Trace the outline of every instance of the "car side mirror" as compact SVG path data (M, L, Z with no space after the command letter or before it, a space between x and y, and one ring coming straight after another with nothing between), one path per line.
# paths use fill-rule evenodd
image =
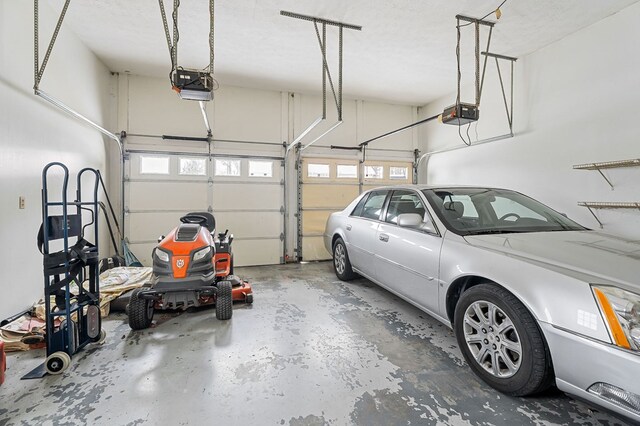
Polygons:
M423 217L416 213L404 213L397 216L397 223L400 227L417 228L423 223Z

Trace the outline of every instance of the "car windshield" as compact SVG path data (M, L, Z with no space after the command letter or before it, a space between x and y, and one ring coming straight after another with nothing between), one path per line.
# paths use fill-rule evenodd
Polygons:
M447 189L428 189L423 191L432 207L443 222L450 230L460 235L470 235L529 232L570 231L583 230L587 229L539 202L514 191L496 189L474 188L451 188Z

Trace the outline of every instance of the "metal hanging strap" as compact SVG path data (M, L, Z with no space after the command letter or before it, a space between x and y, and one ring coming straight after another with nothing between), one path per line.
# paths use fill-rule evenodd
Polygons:
M174 0L173 3L172 19L173 27L173 38L170 32L163 0L158 0L166 39L172 65L171 72L172 73L178 69L178 45L179 37L178 18L179 14L180 0ZM209 60L208 69L210 74L213 74L214 70L214 13L215 7L214 0L209 0L209 16L210 20L209 35Z
M210 25L209 40L210 58L209 65L209 72L212 76L214 72L214 0L210 0L209 3Z
M323 60L323 119L326 119L326 80L328 79L338 113L340 114L342 104L342 100L336 93L331 74L328 64L326 54L326 24L322 23L322 38L321 38L317 22L314 22L314 25ZM338 120L342 120L340 116Z
M38 0L34 0L34 80L34 90L38 89L41 80L55 43L71 0L66 0L58 20L41 66L39 66L39 4Z
M322 57L323 64L322 77L322 116L303 131L287 148L287 153L295 146L299 144L304 137L316 126L327 117L327 79L333 96L336 107L338 117L338 121L333 126L302 148L305 149L336 128L343 122L343 98L342 94L343 82L343 30L346 28L360 31L363 27L354 25L286 11L281 11L280 15L313 22ZM327 25L338 27L338 86L336 90L327 59L327 38L326 29ZM318 25L318 24L322 24L322 33Z
M475 44L475 104L476 108L479 108L482 90L481 88L484 81L484 71L486 68L486 59L483 69L482 78L480 72L480 25L488 26L490 28L487 45L487 50L489 49L491 38L492 29L495 24L492 22L481 19L473 18L462 15L456 15L456 29L457 39L456 50L457 72L457 88L456 105L461 104L461 78L460 61L461 27L474 24ZM464 21L468 23L460 25L460 21Z
M514 86L513 88L514 76L514 64L518 58L492 53L485 51L480 53L485 56L485 68L486 66L486 60L490 57L494 58L496 65L500 84L507 118L511 134L513 131L513 94ZM499 60L506 60L510 62L510 98L508 102L507 98L500 66ZM484 70L482 81L484 82Z

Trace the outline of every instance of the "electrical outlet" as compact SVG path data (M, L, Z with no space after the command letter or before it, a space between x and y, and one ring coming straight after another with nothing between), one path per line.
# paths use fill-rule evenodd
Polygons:
M25 198L24 196L20 196L19 199L19 209L25 209Z

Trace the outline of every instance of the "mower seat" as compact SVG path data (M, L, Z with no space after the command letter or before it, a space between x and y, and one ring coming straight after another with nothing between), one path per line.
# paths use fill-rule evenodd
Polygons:
M210 233L214 234L216 225L214 216L211 213L207 212L191 212L186 215L186 216L190 216L192 215L196 216L200 216L206 219L205 223L201 223L201 225L206 227Z

